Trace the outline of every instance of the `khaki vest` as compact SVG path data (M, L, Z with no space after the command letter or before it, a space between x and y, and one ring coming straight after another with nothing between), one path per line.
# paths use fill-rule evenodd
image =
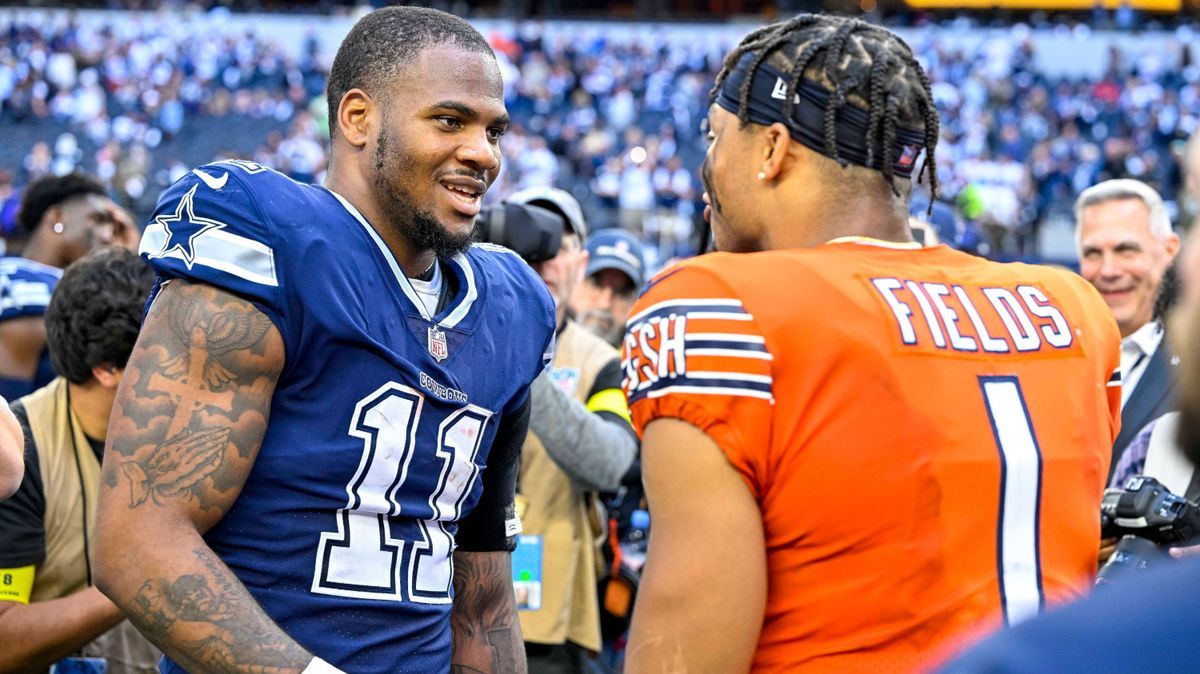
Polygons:
M89 548L94 547L93 531L100 479L100 466L77 420L72 416L68 422L67 381L58 377L45 387L19 400L26 411L41 470L45 503L45 560L37 567L30 599L32 604L64 597L89 587L87 561L92 558L92 550L85 551L85 521ZM109 659L109 674L152 674L157 672L158 651L127 621L122 622L81 649L83 655Z
M519 489L527 504L522 520L523 534L540 535L543 539L542 576L542 607L536 611L521 611L519 615L524 640L544 644L563 644L568 640L593 651L599 651L601 644L597 587L597 541L603 530L597 517L594 493L579 490L549 456L541 442L531 430L522 449ZM552 366L556 381L575 399L584 402L600 370L617 355L612 346L569 320L558 338L556 355Z

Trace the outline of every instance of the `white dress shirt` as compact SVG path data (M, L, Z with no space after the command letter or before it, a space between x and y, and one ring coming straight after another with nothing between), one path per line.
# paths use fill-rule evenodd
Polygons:
M1148 362L1162 342L1163 334L1161 323L1157 321L1150 321L1133 333L1122 340L1120 363L1122 378L1122 410L1128 400L1131 393L1136 387L1147 366Z

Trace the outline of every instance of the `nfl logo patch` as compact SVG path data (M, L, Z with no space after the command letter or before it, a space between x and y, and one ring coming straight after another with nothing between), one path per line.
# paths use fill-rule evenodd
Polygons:
M448 357L448 347L445 333L436 326L430 326L428 329L428 351L439 363Z

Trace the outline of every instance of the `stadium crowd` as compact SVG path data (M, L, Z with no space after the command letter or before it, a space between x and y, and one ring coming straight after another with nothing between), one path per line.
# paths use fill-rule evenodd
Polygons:
M117 674L247 667L310 674L350 671L655 671L669 667L707 671L945 666L1000 625L1032 623L999 639L1046 638L1056 623L1035 619L1045 608L1088 595L1098 564L1130 566L1132 519L1096 521L1095 495L1143 473L1196 500L1200 481L1184 443L1197 424L1190 324L1200 320L1200 248L1181 237L1200 190L1200 65L1186 42L1132 57L1114 47L1099 78L1070 79L1041 70L1025 27L967 48L929 33L910 47L879 25L812 14L715 41L570 35L530 25L482 34L451 14L408 7L366 13L332 56L313 32L296 55L254 32L199 32L155 18L107 23L18 19L0 28L0 127L16 140L0 151L0 231L12 247L0 261L0 385L0 475L25 472L20 486L1 482L0 552L0 671L40 671L49 663ZM1038 257L1039 228L1056 221L1072 227L1081 271L987 260ZM989 644L949 668L1044 667ZM856 490L872 521L840 522L839 499ZM694 255L710 231L723 251L745 254ZM845 601L852 590L880 608L877 615ZM788 67L818 57L781 92ZM810 290L779 302L781 280ZM657 545L646 553L652 502ZM15 419L26 451L12 451Z
M160 18L97 25L48 14L40 21L5 17L0 33L0 126L9 141L0 153L10 170L0 174L0 226L11 232L13 208L21 187L40 175L80 169L100 175L121 203L143 217L153 206L155 196L191 166L219 157L243 157L280 170L302 182L319 181L326 167L328 122L322 100L330 50L311 35L298 54L290 54L269 37L251 32L196 31ZM1200 106L1200 66L1185 33L1144 54L1129 56L1114 48L1101 78L1067 78L1040 72L1028 31L1018 26L1005 38L992 37L969 49L934 34L914 46L929 71L942 119L942 196L954 204L968 231L943 231L943 239L986 254L1036 256L1038 226L1052 219L1067 219L1075 196L1091 183L1128 176L1153 185L1174 209L1178 148L1197 123ZM505 76L507 103L516 122L503 141L508 158L495 198L528 186L560 185L582 200L601 227L620 225L650 240L651 266L695 250L700 191L695 170L705 149L699 130L706 93L731 42L685 40L666 32L651 40L546 32L529 25L490 33Z

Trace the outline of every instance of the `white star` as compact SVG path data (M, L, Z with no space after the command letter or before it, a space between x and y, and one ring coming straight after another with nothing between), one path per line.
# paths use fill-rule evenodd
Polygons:
M165 257L177 248L188 269L192 268L195 258L195 241L202 235L212 230L226 227L225 223L195 215L193 201L199 185L195 185L181 199L174 215L157 215L154 222L162 226L167 234L163 247L154 257Z

